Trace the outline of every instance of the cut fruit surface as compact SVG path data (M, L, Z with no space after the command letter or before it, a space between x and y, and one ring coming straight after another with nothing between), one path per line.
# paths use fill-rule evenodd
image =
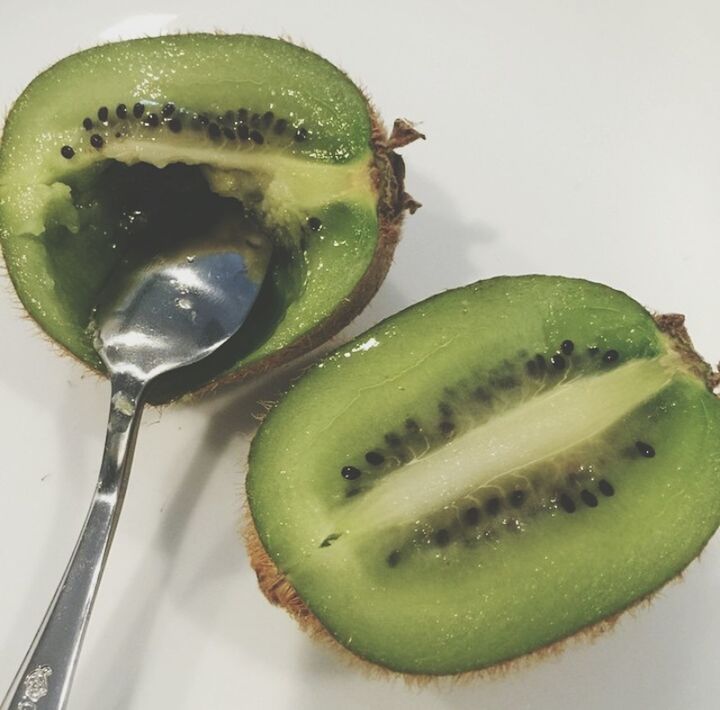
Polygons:
M720 403L709 387L716 377L691 349L679 317L656 320L628 296L595 283L556 277L530 276L493 279L434 297L383 322L321 362L302 378L265 420L252 444L247 489L253 524L249 534L252 561L267 597L284 605L304 623L320 627L358 656L396 671L414 674L453 674L479 669L531 652L623 610L674 577L697 555L720 523Z
M55 340L93 367L100 367L87 327L100 290L124 264L127 254L159 241L175 242L245 219L250 230L261 228L275 243L270 276L248 324L224 353L165 384L168 395L189 390L219 376L242 376L312 347L347 323L369 301L385 274L397 239L402 210L411 203L403 190L403 165L391 148L409 139L387 140L364 95L342 72L316 54L283 41L253 36L180 35L102 45L67 58L37 77L19 98L8 116L0 146L0 241L11 278L26 309Z

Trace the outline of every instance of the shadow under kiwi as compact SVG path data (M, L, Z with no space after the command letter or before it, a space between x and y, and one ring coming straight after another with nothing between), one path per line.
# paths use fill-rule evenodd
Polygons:
M527 710L552 710L581 707L586 710L633 710L650 707L660 710L674 710L681 707L708 707L703 700L720 690L720 679L707 677L706 650L715 647L716 630L720 621L720 609L714 601L720 591L720 580L713 578L713 563L693 564L682 584L677 583L660 592L649 605L643 604L623 615L616 626L598 635L582 632L556 649L552 648L513 662L506 667L465 679L441 678L422 686L408 686L400 678L390 675L369 678L360 667L347 666L335 652L308 638L302 651L302 667L309 680L300 687L307 690L294 707L300 710L364 710L368 707L398 710L476 710L480 708L523 708ZM715 560L720 556L720 546L714 545Z

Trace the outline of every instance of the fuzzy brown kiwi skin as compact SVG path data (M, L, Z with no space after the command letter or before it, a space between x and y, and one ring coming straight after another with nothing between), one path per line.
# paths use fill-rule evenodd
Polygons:
M385 678L400 677L408 684L420 686L445 681L464 683L495 676L500 676L548 657L562 653L571 641L592 641L612 629L623 614L649 605L657 594L669 583L681 580L686 568L668 578L654 591L632 602L608 617L581 628L575 632L521 656L501 661L494 665L454 674L419 674L395 671L375 663L350 651L333 636L313 613L294 588L287 577L276 565L264 547L254 522L250 508L246 503L241 530L251 566L255 572L260 590L271 604L284 608L311 637L335 650L343 661L352 667L358 668L368 676ZM689 335L684 326L685 317L681 314L654 314L654 319L659 330L670 337L671 345L689 367L706 385L711 393L720 385L720 372L714 370L694 349ZM702 555L703 547L695 559Z
M246 505L245 521L241 529L251 564L256 574L261 591L270 603L281 607L293 617L303 631L309 634L314 641L331 649L346 666L358 670L369 678L388 679L401 678L407 685L419 687L446 684L465 684L506 675L534 665L547 658L561 655L570 644L593 642L606 633L613 629L622 616L649 606L654 598L665 586L681 581L685 570L666 580L661 587L651 593L632 602L628 606L605 618L579 629L575 632L521 656L499 662L494 665L454 674L421 674L395 671L375 663L350 651L335 638L305 604L283 573L279 571L266 552L255 528L249 509Z

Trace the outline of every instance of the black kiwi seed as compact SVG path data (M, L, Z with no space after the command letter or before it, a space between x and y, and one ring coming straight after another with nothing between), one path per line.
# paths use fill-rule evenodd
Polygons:
M580 494L581 499L587 506L592 508L597 507L598 503L597 497L591 492L586 489L583 489Z
M556 354L550 357L550 362L554 369L560 371L564 369L566 365L565 359L561 354Z
M455 430L455 426L452 421L442 420L438 426L441 433L447 436L451 434Z
M405 427L408 431L413 432L418 432L420 428L417 422L413 418L409 418L405 420Z
M229 140L235 140L236 136L235 132L232 128L228 127L224 127L223 129L223 133L225 137Z
M127 118L128 112L127 106L123 103L119 103L116 108L116 115L119 119L123 119Z
M511 506L515 508L518 508L522 506L526 498L526 493L522 490L515 490L510 494L509 499Z
M319 218L315 217L309 217L307 220L308 227L311 231L316 232L320 230L322 226L322 222Z
M102 123L107 123L109 116L109 111L107 107L103 106L98 109L98 118Z
M560 506L568 513L572 513L576 511L576 506L574 502L570 496L564 493L559 497Z
M197 116L198 123L202 126L208 126L210 122L208 117L203 114L201 114Z
M262 119L262 123L265 128L269 128L272 123L274 119L274 115L272 111L268 111L263 114Z
M71 159L74 155L75 154L74 150L71 146L67 145L63 145L61 149L61 156L67 159Z
M450 535L447 529L441 529L436 532L435 536L435 540L438 546L443 547L447 545L450 541Z
M402 443L401 439L396 433L392 432L385 435L385 440L388 445L394 448L400 447Z
M221 137L221 132L219 126L213 122L208 124L208 133L209 137L213 140L217 140Z
M501 500L497 497L492 497L487 500L484 507L486 512L491 516L497 516L500 510L501 504Z
M644 442L640 441L636 441L635 444L636 447L641 456L648 458L653 458L655 455L655 449L650 445Z
M365 456L365 460L370 464L376 466L383 464L386 458L379 452L375 451L368 451Z
M237 112L237 116L239 121L241 121L246 122L248 118L248 110L245 108L240 108Z
M538 372L544 372L547 367L546 360L542 354L535 354L535 362L537 366Z
M287 126L287 121L281 118L277 120L275 124L273 129L275 134L280 135L286 130Z
M355 480L361 476L361 471L357 468L353 466L344 466L341 470L341 474L344 479L349 480Z
M157 127L160 122L159 116L155 113L148 114L143 122L145 126L152 127Z
M256 130L252 130L249 135L251 140L258 145L263 144L264 140L263 136L260 132Z
M478 507L473 506L465 510L463 514L463 519L466 525L473 526L477 525L479 523L481 515Z
M611 349L605 352L603 356L603 360L607 363L612 363L616 362L619 358L619 354L617 350Z
M167 118L171 116L174 112L176 107L173 103L169 102L163 106L161 112L163 117Z
M393 550L386 559L388 566L392 567L396 567L400 560L401 556L399 550Z
M137 102L133 107L133 114L137 119L141 118L144 113L145 109L145 106L141 103Z
M295 140L299 142L305 141L308 137L308 132L306 128L301 125L296 131L295 136Z
M238 137L242 140L249 140L249 129L247 125L241 122L236 129Z
M438 409L441 415L445 417L449 417L453 415L453 411L449 404L443 402L439 402Z
M178 118L171 118L167 123L169 130L174 133L177 133L181 131L182 125Z
M571 355L574 350L574 344L572 340L566 339L561 344L560 348L562 352L566 355Z
M614 495L614 487L606 479L602 479L598 481L598 488L601 493L606 496L609 497Z
M83 120L82 124L86 131L91 131L94 126L92 119L88 117L87 117Z
M99 149L104 145L104 139L98 134L93 134L90 138L90 142L93 148Z
M256 113L251 116L251 117L249 121L251 127L254 128L260 128L261 124L261 119L260 114Z

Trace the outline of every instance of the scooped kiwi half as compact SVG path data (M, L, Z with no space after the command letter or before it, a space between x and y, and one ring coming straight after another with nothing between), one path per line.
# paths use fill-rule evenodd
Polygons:
M251 518L248 534L251 559L265 596L288 609L303 625L335 641L363 659L397 672L415 675L457 674L485 668L534 651L617 614L671 580L699 553L720 523L720 402L712 391L719 378L693 351L680 315L654 317L627 295L599 284L560 277L528 276L491 279L433 297L386 320L327 357L300 379L265 419L251 446L247 492Z
M403 190L404 165L393 149L421 136L408 123L399 120L388 138L363 93L338 69L318 55L284 41L254 36L192 34L111 43L69 56L36 78L19 97L7 119L0 147L0 241L10 276L27 311L54 340L93 368L102 369L88 327L99 294L135 249L197 237L242 220L272 237L274 249L270 273L252 316L235 340L213 358L165 381L156 395L168 398L221 379L236 378L268 368L311 348L344 326L372 297L388 269L404 211L418 206Z

